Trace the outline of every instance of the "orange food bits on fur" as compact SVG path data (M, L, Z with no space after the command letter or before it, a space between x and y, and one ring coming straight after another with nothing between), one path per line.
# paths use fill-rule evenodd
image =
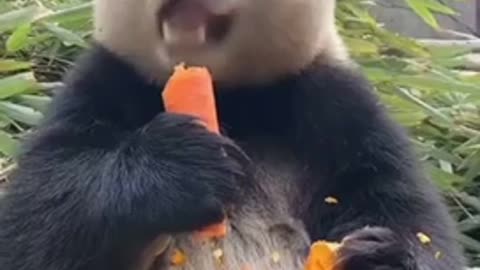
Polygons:
M273 252L272 255L272 261L275 263L279 263L281 259L281 256L279 252Z
M326 197L325 200L326 203L329 204L338 204L339 202L337 198L333 197L329 196L331 197Z
M431 238L427 235L425 233L419 232L418 234L417 232L417 237L422 244L427 245L431 243Z
M173 254L170 259L171 264L174 266L183 266L186 264L187 260L187 256L181 251L177 249L175 250L174 250Z
M310 250L310 253L307 259L304 270L333 270L337 260L337 251L341 244L323 241L318 241L313 244Z
M216 262L219 266L223 266L224 262L224 253L222 249L218 248L214 250L212 254Z

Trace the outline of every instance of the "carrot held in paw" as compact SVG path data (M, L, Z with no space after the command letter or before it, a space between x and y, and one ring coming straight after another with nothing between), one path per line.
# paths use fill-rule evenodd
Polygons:
M220 134L215 102L215 98L213 88L213 82L210 74L208 70L202 67L191 67L187 68L182 65L176 66L173 74L168 81L162 94L164 105L167 112L190 115L199 118L209 131ZM225 220L220 223L211 225L196 233L195 238L199 240L214 238L221 238L225 236L227 232L227 224Z
M310 253L308 257L305 265L304 270L333 270L337 261L337 250L340 248L341 244L323 241L317 241L311 246Z
M200 67L193 67L185 68L183 65L175 66L174 72L167 83L163 93L163 99L166 111L174 113L186 114L199 118L211 132L219 133L219 127L217 115L213 88L213 84L210 73L206 68Z

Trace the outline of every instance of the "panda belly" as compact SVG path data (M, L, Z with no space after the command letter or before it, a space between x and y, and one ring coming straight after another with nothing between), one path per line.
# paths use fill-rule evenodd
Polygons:
M263 143L254 144L250 143L243 147L256 166L253 174L255 186L248 192L242 202L234 211L229 218L229 232L226 238L218 241L201 244L193 242L190 234L176 236L169 254L176 248L182 250L188 258L187 264L175 268L185 270L211 270L215 269L236 270L267 270L271 269L282 270L302 270L310 244L310 240L302 222L295 218L300 207L298 179L303 174L293 160L293 156L288 154L279 147L266 147ZM218 266L224 264L224 269ZM221 254L221 258L217 257Z

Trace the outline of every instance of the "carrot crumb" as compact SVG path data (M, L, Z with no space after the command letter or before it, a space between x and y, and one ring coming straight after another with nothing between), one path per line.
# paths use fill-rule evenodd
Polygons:
M219 249L217 249L213 251L213 255L215 259L220 260L223 256L223 250Z
M275 263L279 263L281 258L280 254L278 253L280 252L273 252L272 255L272 261Z
M419 232L418 234L417 232L417 237L422 244L426 245L431 243L431 238L427 235L425 233Z
M342 244L323 241L317 241L311 246L310 253L308 257L305 265L304 270L329 270L333 269L336 263L337 257L337 251L341 246Z
M173 254L171 257L170 261L173 266L183 266L185 265L187 261L187 257L185 253L180 250L176 249L177 250L174 250Z
M325 200L325 202L328 204L338 204L339 202L337 198L329 196L330 197L326 197Z

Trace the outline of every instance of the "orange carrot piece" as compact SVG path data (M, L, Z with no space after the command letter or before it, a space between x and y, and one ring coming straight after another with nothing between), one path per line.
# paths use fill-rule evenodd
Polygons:
M200 119L205 124L207 129L215 133L220 134L213 87L213 83L211 75L207 69L202 67L192 67L186 68L182 65L176 66L173 74L168 81L162 94L164 105L167 112L191 115ZM197 239L221 238L226 236L227 230L227 225L225 220L223 222L209 226L197 232Z
M316 241L312 246L304 268L306 270L330 270L334 269L337 259L336 253L341 244L323 241Z
M188 259L185 253L184 252L177 249L175 250L174 250L173 254L170 259L170 262L172 266L184 266L187 262Z
M192 67L186 68L182 65L178 65L175 69L173 74L167 83L163 93L163 98L166 111L174 113L186 114L197 117L202 120L208 129L213 132L219 133L219 127L216 109L213 87L213 83L209 72L206 68L200 67Z
M197 232L195 236L195 240L200 241L202 241L206 239L217 238L224 238L227 234L227 224L225 219L221 222L216 224L210 225Z

